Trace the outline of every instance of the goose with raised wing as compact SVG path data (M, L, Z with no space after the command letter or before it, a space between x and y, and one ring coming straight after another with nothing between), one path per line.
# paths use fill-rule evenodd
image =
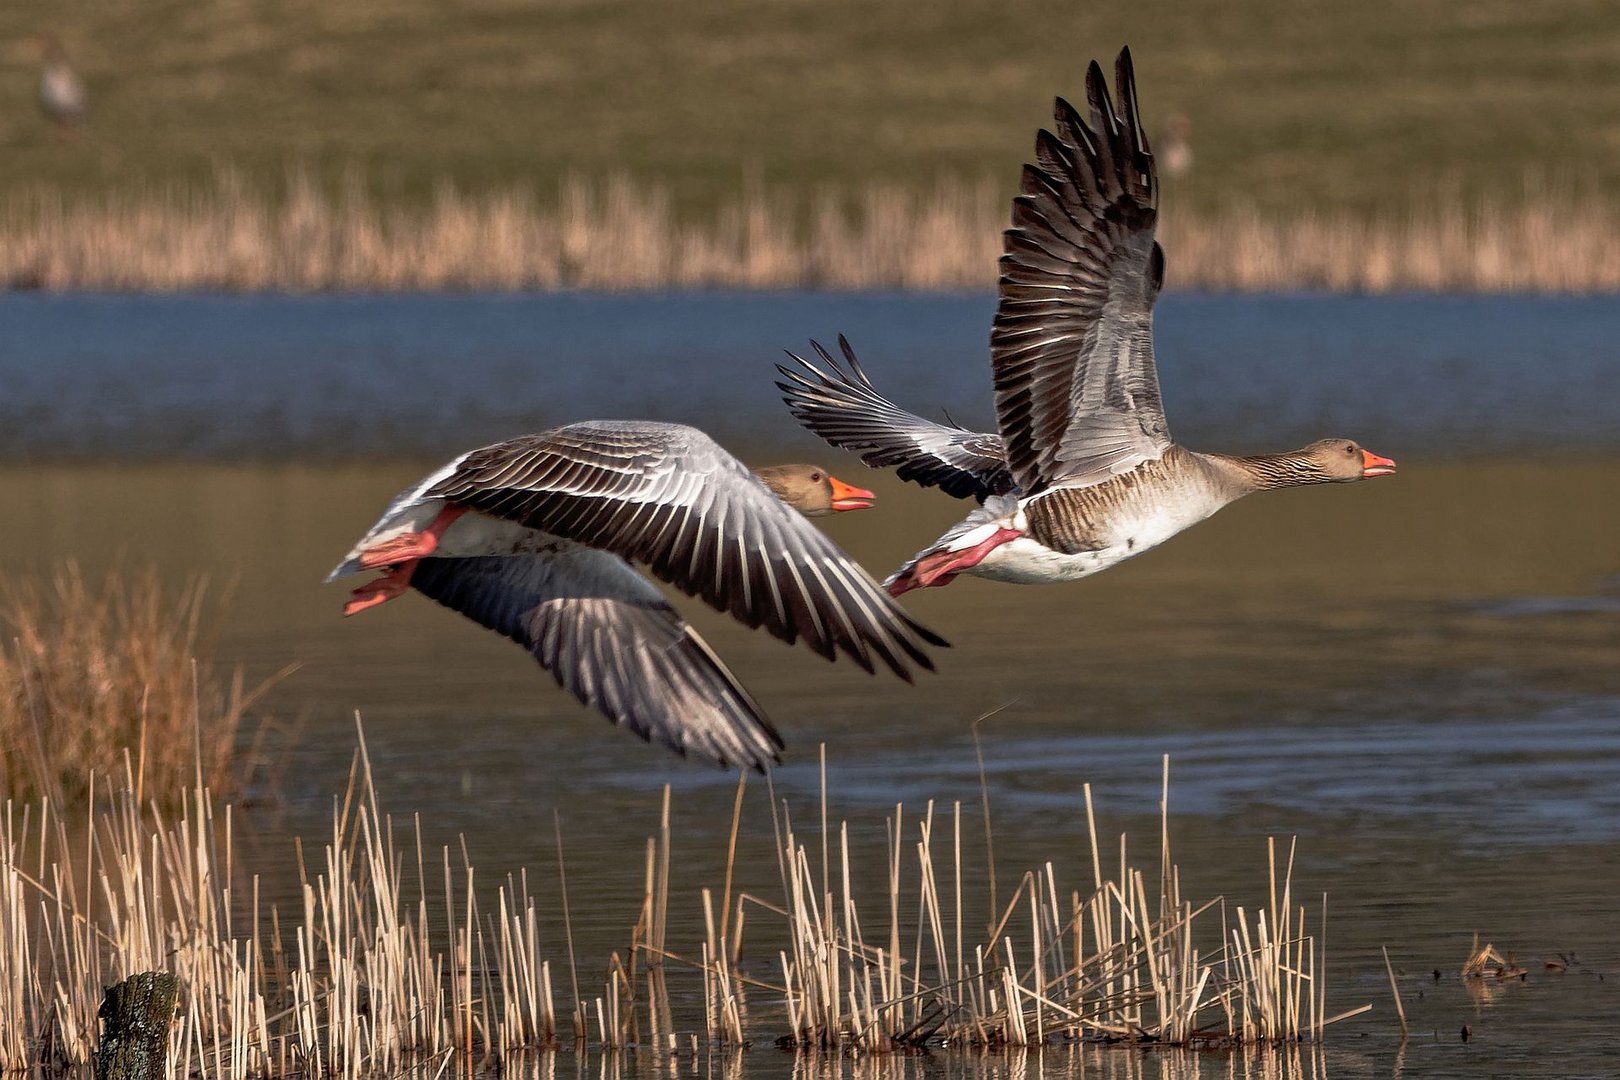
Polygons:
M1152 308L1163 281L1164 253L1154 238L1158 193L1153 155L1143 132L1129 49L1115 63L1116 108L1101 68L1093 61L1085 77L1090 122L1063 98L1056 99L1054 129L1038 132L1035 163L1025 166L1000 262L999 299L990 338L998 434L977 433L927 420L900 408L878 393L842 337L842 365L817 344L818 363L790 354L798 367L780 366L787 403L799 421L833 445L858 453L870 465L895 467L901 477L983 504L884 582L891 595L947 583L963 573L1020 584L1080 579L1147 550L1250 493L1271 488L1358 480L1394 473L1396 463L1344 438L1324 439L1287 453L1246 456L1192 451L1170 440L1153 355Z
M398 496L327 580L380 568L384 575L356 589L344 612L353 615L413 589L520 644L576 698L653 743L720 762L762 769L779 759L782 740L752 696L634 563L643 565L656 577L790 643L801 641L830 661L841 653L871 673L879 662L909 682L912 667L933 668L924 647L947 644L908 616L855 562L804 517L870 507L873 493L842 483L814 465L779 466L752 472L700 430L680 425L639 421L589 421L526 436L465 453Z

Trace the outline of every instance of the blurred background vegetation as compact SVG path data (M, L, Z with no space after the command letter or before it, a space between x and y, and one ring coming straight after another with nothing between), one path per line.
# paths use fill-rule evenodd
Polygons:
M1194 164L1169 200L1191 211L1242 207L1367 212L1454 196L1531 203L1550 179L1560 192L1612 193L1620 183L1620 6L1595 0L1230 0L1222 4L1156 0L1107 5L1024 0L617 0L85 0L8 0L0 6L0 197L44 186L76 194L213 184L220 174L242 175L264 191L304 173L331 184L358 177L373 197L417 204L444 182L471 193L531 184L543 197L565 177L627 176L667 187L678 213L706 214L760 185L774 192L855 193L873 184L926 188L943 178L1010 185L1054 94L1081 95L1084 63L1132 46L1152 131L1177 112L1190 119ZM55 34L90 91L91 116L80 138L56 134L35 106L40 33Z

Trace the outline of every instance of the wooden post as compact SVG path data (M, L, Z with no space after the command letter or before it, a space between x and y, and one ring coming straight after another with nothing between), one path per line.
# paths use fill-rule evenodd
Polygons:
M95 1080L164 1080L169 1034L177 998L177 981L174 975L163 972L144 972L108 988L98 1012L103 1024L94 1072Z

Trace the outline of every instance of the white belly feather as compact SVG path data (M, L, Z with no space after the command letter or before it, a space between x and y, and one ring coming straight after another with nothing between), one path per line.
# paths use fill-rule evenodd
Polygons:
M998 546L975 566L963 572L998 581L1017 584L1034 584L1076 580L1101 571L1137 552L1117 548L1082 552L1070 555L1058 552L1024 536Z
M1149 512L1117 519L1100 548L1069 554L1058 552L1026 536L1001 545L993 550L976 566L964 572L999 581L1018 584L1034 584L1076 580L1099 572L1152 548L1211 515L1224 504L1201 499L1184 501L1168 507L1158 506ZM1012 524L1015 528L1028 529L1021 509L1014 517Z

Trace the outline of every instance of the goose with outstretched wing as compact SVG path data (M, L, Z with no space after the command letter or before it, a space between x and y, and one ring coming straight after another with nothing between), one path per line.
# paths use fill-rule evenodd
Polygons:
M385 574L355 590L345 615L384 603L412 588L520 644L574 696L645 739L678 752L760 769L777 760L783 742L757 702L664 597L633 565L788 643L800 641L829 660L843 654L870 673L880 664L910 682L913 667L933 668L925 648L947 643L909 617L853 560L806 520L806 516L870 507L872 493L844 484L815 466L781 466L752 472L702 432L682 425L637 421L591 421L510 440L464 454L397 497L327 580L379 568Z
M1164 278L1164 253L1155 239L1158 194L1154 159L1142 126L1129 49L1115 63L1116 104L1100 66L1092 62L1085 77L1089 120L1062 98L1056 100L1053 129L1039 131L1034 162L1025 166L1004 243L991 347L998 435L975 433L928 421L894 405L875 390L846 341L842 367L817 345L818 365L792 355L798 368L780 367L788 406L805 426L875 466L895 466L901 476L983 504L887 580L890 594L947 583L963 573L1016 583L1042 583L1083 578L1147 550L1255 490L1348 481L1394 473L1395 463L1343 438L1324 439L1288 453L1242 456L1192 451L1170 440L1153 353L1152 310Z

